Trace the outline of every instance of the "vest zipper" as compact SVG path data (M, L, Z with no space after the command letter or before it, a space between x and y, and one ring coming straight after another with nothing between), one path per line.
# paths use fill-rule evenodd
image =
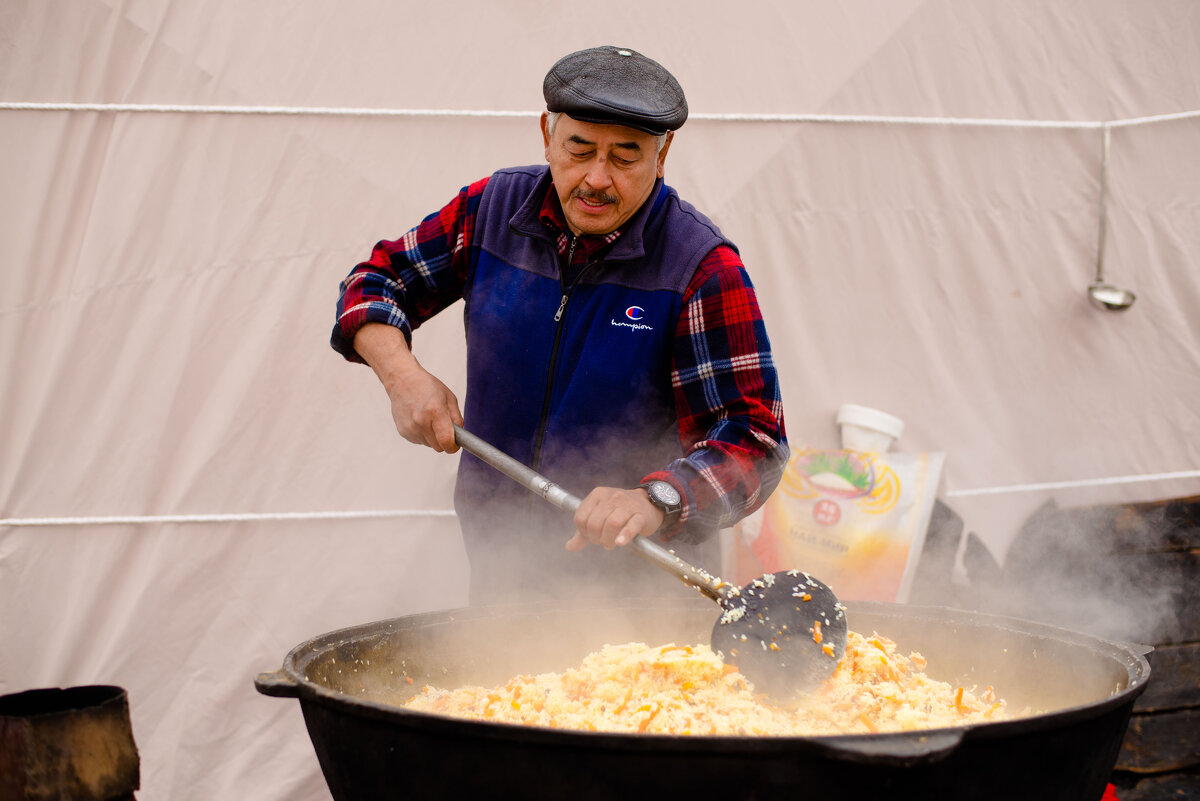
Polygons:
M578 240L578 235L573 235L570 243L566 261L566 269L560 283L563 292L559 306L554 318L555 323L560 323L568 300L570 288L566 283L566 274L570 272L574 254Z
M572 290L579 280L596 262L590 262L584 266L571 284L566 284L566 274L570 269L578 239L577 235L572 237L567 256L567 269L560 280L562 295L559 306L554 317L556 325L550 358L546 376L546 384L541 412L537 428L531 462L531 466L535 471L539 469L542 445L548 420L550 403L554 387L554 377L564 329L563 316Z

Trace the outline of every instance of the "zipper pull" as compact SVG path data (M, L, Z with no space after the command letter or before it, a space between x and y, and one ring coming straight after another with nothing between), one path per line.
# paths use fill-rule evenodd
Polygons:
M554 317L554 322L560 322L568 300L568 294L564 293L561 298L560 305Z

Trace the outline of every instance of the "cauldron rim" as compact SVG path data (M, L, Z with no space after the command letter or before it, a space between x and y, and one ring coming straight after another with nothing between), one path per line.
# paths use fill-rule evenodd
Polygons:
M793 750L799 742L836 748L859 747L905 739L953 740L1002 738L1021 733L1044 730L1098 718L1125 704L1130 706L1145 689L1151 670L1145 655L1153 649L1147 645L1119 642L1037 621L941 606L921 606L869 601L847 601L848 614L862 613L909 618L923 615L943 621L986 626L1024 636L1036 636L1089 649L1126 668L1126 685L1089 703L1073 705L1006 720L918 730L869 734L805 735L684 735L591 731L466 719L432 713L357 697L308 679L305 667L333 648L369 637L384 637L419 624L430 626L484 618L571 611L595 606L594 600L548 606L538 603L436 610L358 624L317 635L294 647L285 658L281 672L297 685L292 696L352 711L361 716L386 720L392 725L453 732L468 724L473 736L527 742L544 746L565 743L609 750L702 751L709 747L723 752ZM711 601L668 601L672 608L712 608ZM627 599L619 603L631 609L644 608L645 599Z

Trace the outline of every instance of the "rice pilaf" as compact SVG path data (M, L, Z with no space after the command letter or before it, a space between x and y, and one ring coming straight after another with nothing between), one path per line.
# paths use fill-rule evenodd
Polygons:
M407 708L465 718L564 729L678 735L813 735L906 731L1007 719L1006 704L989 688L981 693L927 677L921 654L900 655L894 642L877 634L869 637L850 631L844 656L830 679L818 689L785 706L774 706L755 692L750 682L707 645L664 645L653 647L640 643L609 645L588 655L579 667L556 673L516 676L500 688L469 687L447 690L427 686L405 704Z

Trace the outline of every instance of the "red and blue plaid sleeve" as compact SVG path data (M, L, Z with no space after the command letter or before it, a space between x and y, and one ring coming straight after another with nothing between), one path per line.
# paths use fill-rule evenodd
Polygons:
M350 361L362 362L353 347L354 335L364 325L373 321L401 328L410 342L412 331L435 314L461 298L470 260L469 255L480 197L487 182L485 178L461 190L451 202L428 217L398 240L382 241L376 244L368 261L358 264L341 283L336 322L331 338L331 346Z
M784 425L781 395L770 346L755 291L737 252L725 245L716 247L702 262L684 295L684 305L676 329L672 372L679 431L684 457L644 480L665 479L685 491L686 505L675 531L691 520L706 528L728 527L759 507L778 484L789 455Z

